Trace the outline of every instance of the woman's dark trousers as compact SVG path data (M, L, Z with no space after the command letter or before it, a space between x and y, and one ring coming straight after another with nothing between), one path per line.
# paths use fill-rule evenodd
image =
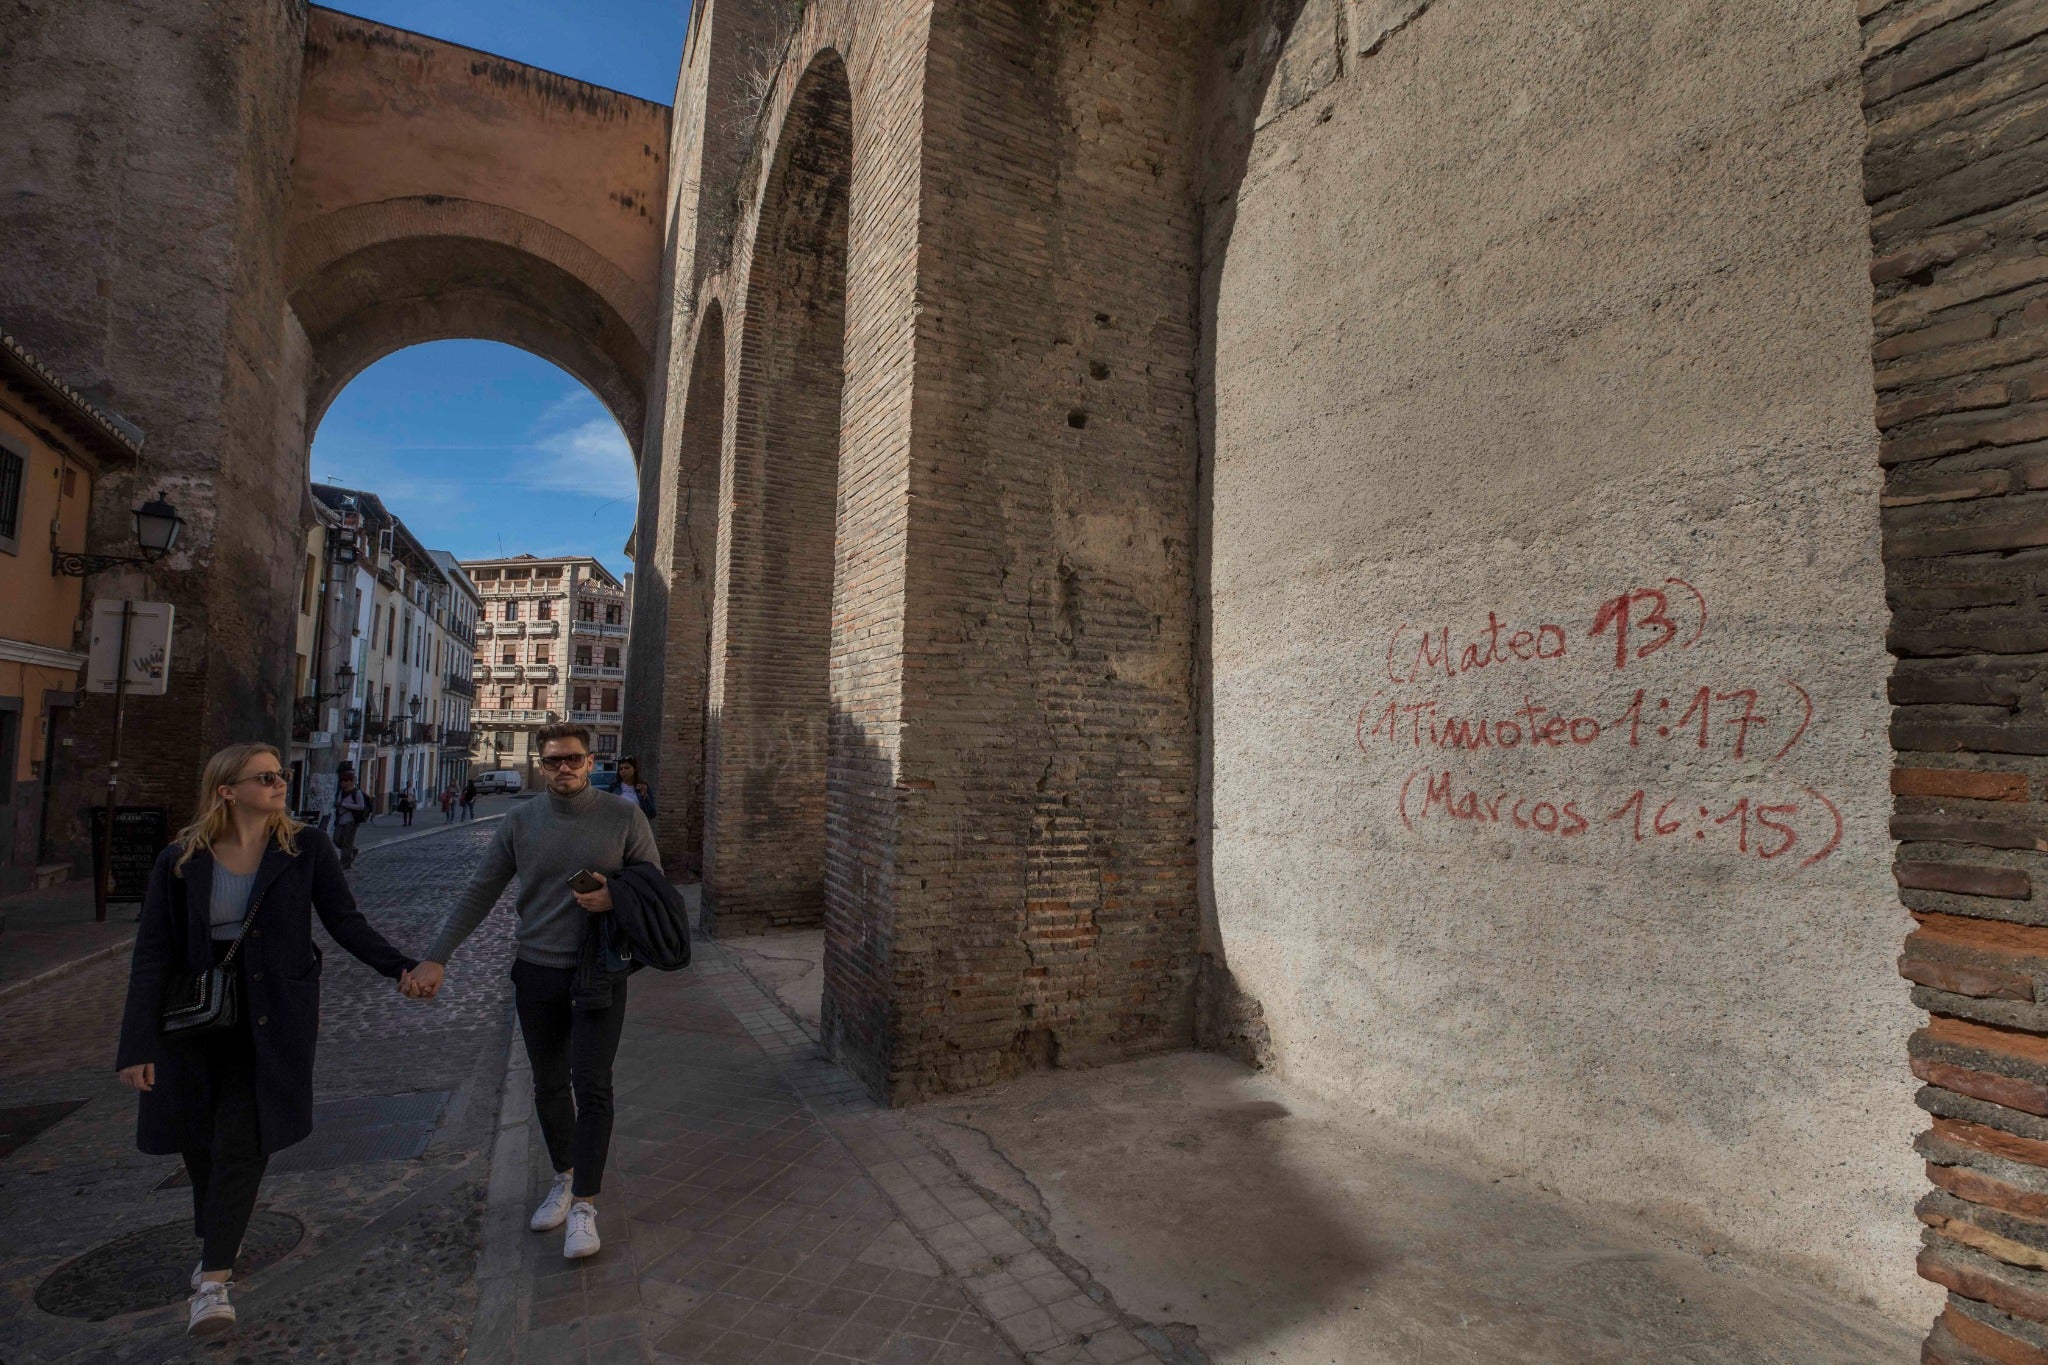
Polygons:
M267 1161L261 1145L255 1084L253 1044L246 1017L234 1030L190 1044L205 1072L210 1104L210 1141L205 1147L186 1150L183 1155L193 1192L196 1235L203 1240L202 1268L209 1271L231 1270L252 1215ZM216 962L226 953L227 943L214 943ZM248 999L245 980L242 999Z
M626 1010L628 977L623 973L612 975L611 1005L602 1011L573 1009L571 998L577 970L515 961L512 971L516 1010L532 1069L537 1115L554 1171L575 1170L572 1195L586 1199L600 1193L614 1114L612 1069Z

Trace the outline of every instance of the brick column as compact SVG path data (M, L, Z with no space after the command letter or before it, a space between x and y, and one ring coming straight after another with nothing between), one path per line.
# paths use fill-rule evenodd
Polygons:
M1917 1144L1935 1188L1917 1206L1926 1229L1919 1273L1952 1291L1922 1355L1932 1365L2048 1360L2048 909L2034 892L2048 866L2048 815L2041 803L2048 771L2048 715L2040 665L2048 644L2041 571L2048 534L2048 311L2048 260L2036 237L2048 227L2043 89L2048 89L2048 6L2017 0L1971 5L1935 0L1863 0L1866 191L1872 214L1876 412L1887 474L1882 525L1893 622L1896 880L1916 922L1899 965L1930 1020L1909 1045L1920 1105L1934 1120Z
M706 832L704 906L719 933L822 923L825 916L827 762L832 706L830 686L845 341L848 216L852 169L852 110L844 64L828 53L803 78L792 99L763 204L750 270L734 386L733 416L722 480L717 611L713 621L711 816Z

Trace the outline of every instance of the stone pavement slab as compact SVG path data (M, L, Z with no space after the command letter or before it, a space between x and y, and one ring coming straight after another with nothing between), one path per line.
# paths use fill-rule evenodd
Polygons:
M518 1140L526 1178L495 1187L484 1265L501 1270L502 1339L479 1335L475 1349L489 1358L558 1361L649 1361L693 1365L839 1365L860 1360L906 1365L985 1365L1022 1360L1107 1365L1158 1358L1116 1307L1080 1287L843 1072L825 1060L800 1025L731 962L720 944L699 940L694 966L678 974L637 974L618 1066L618 1112L612 1170L599 1203L605 1250L583 1263L560 1258L561 1233L529 1234L523 1221L549 1178L537 1136Z
M46 889L17 894L0 900L0 1000L67 971L105 957L124 953L135 936L137 909L131 905L112 906L105 922L96 921L92 883L75 879Z

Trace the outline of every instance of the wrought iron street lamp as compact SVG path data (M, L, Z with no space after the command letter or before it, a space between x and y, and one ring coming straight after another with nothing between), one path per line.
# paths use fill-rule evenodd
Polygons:
M67 553L52 547L53 560L52 571L55 575L81 577L117 566L154 563L163 558L175 548L184 524L176 509L160 493L134 510L136 540L142 553L134 556L123 556Z

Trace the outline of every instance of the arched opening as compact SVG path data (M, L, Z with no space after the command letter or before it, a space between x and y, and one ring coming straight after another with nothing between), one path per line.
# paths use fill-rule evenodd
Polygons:
M714 301L700 327L685 398L672 495L675 501L663 659L663 723L658 770L667 802L659 806L658 834L665 856L689 868L701 868L704 835L706 733L721 456L725 429L725 329L722 309Z
M720 596L714 620L704 904L721 932L819 924L825 911L831 640L840 454L849 193L851 182L851 95L844 64L830 52L817 58L796 88L770 175L748 281L729 460L721 500L727 529L720 546Z
M637 332L591 283L543 257L497 242L457 235L381 239L321 266L294 288L290 302L311 343L313 366L307 400L308 426L315 426L336 394L368 365L402 348L430 341L464 338L496 339L554 362L595 393L635 444L643 426L648 352Z
M409 788L427 812L440 792L497 769L531 788L537 780L530 734L549 719L576 719L591 727L593 748L606 760L621 752L625 634L623 545L635 517L637 482L631 445L602 395L545 356L494 340L463 339L408 346L365 367L326 406L311 444L310 472L322 540L313 544L324 613L301 630L295 696L315 698L312 729L329 733L331 741L293 756L316 806L331 793L336 771L346 762L381 811ZM344 554L335 535L350 512Z

